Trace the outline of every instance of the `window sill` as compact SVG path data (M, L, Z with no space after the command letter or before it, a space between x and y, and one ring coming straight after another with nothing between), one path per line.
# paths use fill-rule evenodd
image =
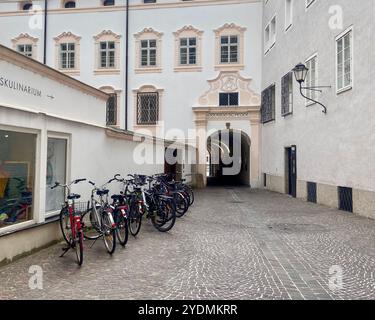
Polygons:
M348 86L339 90L337 90L336 94L339 95L344 93L353 89L353 86L351 85L349 86Z
M94 75L119 75L121 71L120 69L111 69L107 68L109 69L98 69L94 70Z
M246 67L242 64L218 64L220 65L215 65L215 71L222 71L220 70L229 71L235 71L242 70Z
M291 117L293 115L293 111L287 113L283 114L282 113L282 117L285 118L283 119Z
M203 68L200 66L179 66L174 68L174 72L202 72Z
M135 69L135 73L137 74L148 73L160 73L162 72L162 68L154 67L152 68L139 68Z
M66 75L71 76L79 76L80 74L80 70L73 70L59 69L60 72Z
M13 226L14 228L11 226L0 229L0 238L3 237L7 236L20 232L39 227L59 221L59 215L55 215L50 217L46 218L45 222L39 223L36 222L32 220L32 221L25 222L18 225Z

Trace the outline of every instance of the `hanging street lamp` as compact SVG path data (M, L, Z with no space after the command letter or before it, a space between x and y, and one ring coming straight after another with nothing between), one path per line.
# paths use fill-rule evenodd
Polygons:
M299 84L300 86L300 92L302 96L306 99L318 104L323 107L323 113L327 114L327 110L326 106L319 102L313 99L308 97L304 94L302 90L307 90L311 91L322 92L321 88L331 88L331 86L321 86L307 87L303 87L303 84L305 81L309 70L304 64L300 63L292 70L293 72L296 80Z

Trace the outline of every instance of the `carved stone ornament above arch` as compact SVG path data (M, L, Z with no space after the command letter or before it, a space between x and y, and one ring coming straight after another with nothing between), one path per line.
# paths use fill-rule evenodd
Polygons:
M256 93L250 87L252 79L241 76L239 72L225 71L221 71L216 79L208 80L208 82L210 87L208 91L203 94L199 99L199 107L219 107L219 93L239 92L239 106L254 107L259 107L261 103L261 99L260 95Z
M199 36L202 36L204 32L198 29L191 25L186 25L177 31L172 33L177 37L178 37L183 33L187 32L188 33L194 33Z
M81 40L81 37L76 35L69 31L68 32L64 32L62 33L58 36L53 39L57 42L58 42L65 38L69 38L73 39L78 42Z

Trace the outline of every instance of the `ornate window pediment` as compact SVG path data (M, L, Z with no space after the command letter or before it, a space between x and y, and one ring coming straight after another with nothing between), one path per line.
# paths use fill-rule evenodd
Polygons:
M179 30L173 33L175 37L175 71L202 71L202 38L203 32L190 25L189 26L185 26Z
M157 31L152 28L144 28L142 31L134 35L135 39L135 50L136 48L135 57L135 73L148 73L161 72L162 68L161 63L161 56L162 52L161 47L163 33Z
M99 35L94 36L95 44L95 51L94 55L95 59L95 67L94 74L120 74L120 43L121 35L119 35L110 30L103 30Z
M54 38L55 42L55 67L60 71L65 73L69 75L80 75L80 43L81 37L76 35L71 32L64 32L58 36Z
M12 38L13 49L25 55L34 59L37 59L37 46L38 38L35 38L26 33L22 33L17 37L13 39Z
M214 29L216 45L215 52L215 70L240 70L244 69L244 36L246 28L237 25L233 23L227 23L215 30Z

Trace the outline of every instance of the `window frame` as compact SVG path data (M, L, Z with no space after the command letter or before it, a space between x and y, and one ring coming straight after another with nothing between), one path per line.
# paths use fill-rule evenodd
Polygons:
M306 82L305 83L306 87L314 87L319 86L319 71L318 73L319 67L319 56L317 52L316 52L305 60L306 67L310 69L309 70L309 71L306 78ZM311 67L309 68L309 62L313 60L315 59L315 83L313 84L309 82L308 81L309 77L311 74ZM314 100L318 99L318 93L317 91L313 91L307 90L306 95L308 97ZM308 99L305 99L305 106L308 107L316 104L317 103Z
M36 136L35 141L35 154L34 167L35 165L33 191L40 189L41 182L39 180L41 164L41 159L38 155L41 149L41 132L40 130L21 127L15 126L11 126L0 124L0 130L7 131L11 131L16 133L31 134ZM23 222L12 225L7 226L0 228L0 236L9 233L18 231L36 225L37 223L44 222L45 218L40 209L44 206L41 204L40 199L36 194L33 194L33 201L32 205L33 213L33 219Z
M345 30L341 33L335 38L335 74L336 90L336 94L338 95L344 92L352 90L354 86L354 26L351 26ZM351 81L350 85L339 88L338 85L338 41L345 38L344 37L349 34L350 34L350 55L351 53L350 68ZM344 63L343 65L343 70L344 71ZM346 74L343 72L343 76Z
M66 157L65 161L66 165L65 172L65 180L70 182L71 176L71 136L68 134L59 133L51 131L47 131L47 149L48 147L48 138L65 140L66 142ZM44 215L45 219L48 219L59 215L61 209L56 210L48 211L45 209ZM47 161L48 149L46 153L45 163L47 166Z

